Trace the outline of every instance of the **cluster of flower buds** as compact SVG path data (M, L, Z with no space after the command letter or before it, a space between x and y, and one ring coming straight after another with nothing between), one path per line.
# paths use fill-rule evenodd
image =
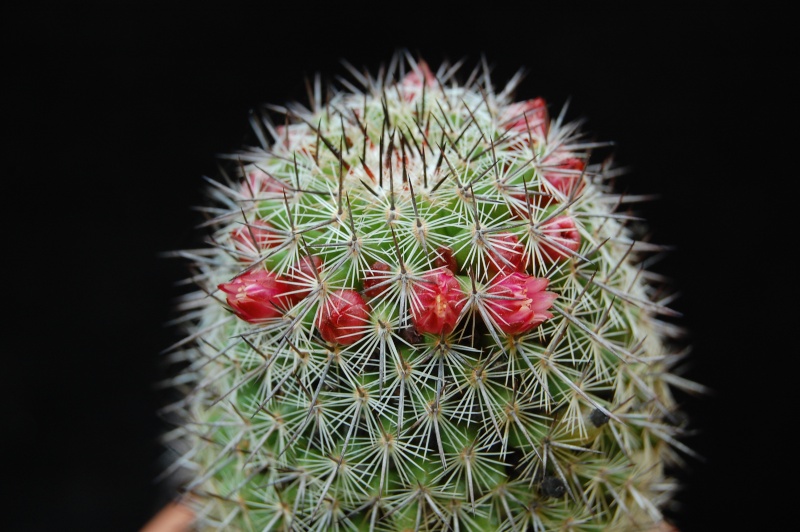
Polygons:
M570 200L580 195L586 185L583 174L586 168L586 161L563 149L557 149L546 154L538 165L541 176L541 187L539 191L517 192L510 195L518 202L512 208L513 215L525 219L530 215L529 209L541 209ZM525 134L520 137L524 142L532 142L535 146L547 142L547 125L549 120L545 101L541 97L527 101L513 104L506 109L504 126L506 130L519 133L530 132L526 140ZM543 224L540 229L544 237L540 243L541 259L547 264L572 256L580 247L581 239L573 219L568 215L562 215ZM490 275L498 272L520 271L509 267L508 263L509 255L520 255L522 251L515 241L513 235L505 236L506 244L498 246L500 251L495 255L502 257L503 266L491 261L489 268ZM524 257L526 264L529 257Z
M227 302L233 312L241 319L253 323L261 323L281 316L295 304L310 294L309 282L321 268L323 262L317 257L305 257L299 261L294 269L297 273L289 277L280 276L263 269L249 271L217 287L227 295ZM530 276L513 268L508 271L502 270L493 276L485 290L486 304L497 328L506 334L517 335L526 333L553 316L548 311L556 297L555 293L546 291L549 279ZM365 279L363 294L353 289L334 290L325 297L315 322L315 326L324 340L332 344L349 345L363 338L372 311L364 296L370 299L380 296L388 287L388 283L379 274L390 271L388 265L378 262L373 267L373 274ZM414 285L411 309L412 323L418 333L445 336L455 331L468 298L458 278L448 267L441 266L424 273Z
M673 352L661 316L672 316L649 285L642 253L630 253L635 234L611 189L618 171L592 160L604 143L591 140L561 112L555 121L543 97L513 102L516 77L499 93L490 82L487 64L458 81L456 64L435 70L408 55L397 57L375 77L349 68L356 80L326 91L318 77L308 84L308 103L266 107L251 117L258 143L228 158L238 162L208 194L219 204L205 209L212 248L183 254L195 258L192 278L202 288L186 303L190 337L180 359L192 363L175 384L188 391L181 438L189 445L181 461L194 476L189 487L202 517L195 528L316 530L334 528L444 531L459 527L477 530L565 530L580 525L591 530L655 530L661 506L675 488L662 465L677 457L679 430L671 418L676 405L669 390L674 383L689 393L699 388L669 374L683 351Z

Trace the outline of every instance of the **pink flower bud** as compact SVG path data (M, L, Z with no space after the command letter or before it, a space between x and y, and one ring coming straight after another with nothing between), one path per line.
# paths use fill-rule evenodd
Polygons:
M301 257L292 267L287 276L287 282L292 288L291 292L291 297L294 303L299 302L310 294L319 274L322 272L323 262L321 258L315 255Z
M425 61L420 61L417 65L417 69L410 72L401 80L399 85L404 89L404 96L407 101L412 101L417 97L422 96L422 86L424 81L427 88L437 87L436 78Z
M546 138L548 123L548 115L545 101L541 98L534 98L536 99L513 103L507 107L502 117L504 127L508 130L524 133L523 139L527 137L527 132L529 127L534 142L541 142Z
M498 328L506 334L517 335L528 332L546 320L554 316L548 311L557 297L556 293L544 291L550 280L546 278L536 278L518 272L514 272L506 276L495 280L486 291L486 305L489 312L494 318Z
M236 250L240 252L239 260L245 262L251 262L260 255L263 250L273 247L281 243L281 239L274 232L274 228L268 223L262 220L257 220L250 224L238 226L231 234L231 239Z
M365 325L369 324L370 309L359 293L349 289L334 291L325 301L317 317L316 326L325 341L333 344L348 345L355 343L365 335Z
M436 249L436 257L433 264L438 268L443 267L448 269L452 272L458 272L459 268L457 260L452 249L447 246L441 246Z
M566 198L573 194L577 195L582 191L585 186L581 174L585 168L585 161L574 157L567 157L560 160L555 166L551 166L550 157L545 160L542 170L544 179L547 183L548 188ZM551 201L558 201L558 198L551 198Z
M257 323L280 316L290 303L286 293L291 289L280 276L262 269L243 273L229 282L218 285L219 289L227 294L227 303L238 317L250 323Z
M391 271L391 267L387 264L377 260L370 268L363 282L364 292L368 297L373 298L382 294L389 286L388 281L390 277L389 272Z
M247 179L242 185L240 191L241 196L248 198L256 198L273 197L282 198L284 189L289 194L286 184L260 170L256 170L249 173Z
M412 320L418 332L445 335L453 331L459 318L460 313L466 302L465 296L458 281L450 270L446 268L437 268L426 273L422 276L423 280L414 284L415 296L411 304Z
M580 234L576 228L574 220L570 216L563 215L555 218L542 226L541 230L545 236L546 240L544 239L540 242L539 247L543 259L548 262L554 262L560 259L568 258L579 249L581 241Z
M499 273L504 274L509 274L513 272L524 272L525 266L525 248L519 241L518 236L508 233L499 233L490 237L491 248L489 248L487 256L489 277L492 277Z
M541 167L542 178L542 185L538 193L530 195L529 203L533 209L546 207L553 203L557 203L573 195L577 197L585 188L585 184L581 174L586 166L585 161L576 157L572 157L568 152L556 150L556 152L547 157ZM525 194L519 193L511 193L510 197L516 199L519 203L512 205L512 213L517 217L524 219L528 218L528 213L525 204Z

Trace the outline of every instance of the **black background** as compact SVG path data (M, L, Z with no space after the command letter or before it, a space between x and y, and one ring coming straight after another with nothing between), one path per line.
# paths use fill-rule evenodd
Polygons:
M780 334L791 327L792 312L782 312L798 282L791 272L791 225L780 220L790 206L797 156L782 143L779 122L794 104L784 94L790 70L789 34L770 13L675 4L549 5L529 1L517 8L494 2L476 9L463 6L435 10L402 2L282 6L238 2L166 4L121 1L3 8L3 124L10 136L2 143L5 305L2 406L3 486L11 513L4 512L3 526L16 531L137 530L170 496L151 480L158 472L160 422L155 411L166 398L152 386L161 377L160 352L180 337L165 325L185 271L183 263L159 257L162 252L198 245L202 237L192 227L201 220L192 207L203 203L201 175L216 175L216 154L230 152L249 140L248 111L256 105L305 99L303 77L320 71L327 80L346 73L340 58L373 72L401 46L432 63L465 58L468 71L484 52L499 85L523 66L530 72L516 94L521 99L544 96L556 111L570 98L569 118L583 118L599 139L617 141L616 161L632 170L622 183L633 193L660 193L660 200L641 206L657 241L677 248L657 269L673 278L682 295L675 303L694 346L688 376L716 390L709 398L681 397L698 434L686 441L707 460L690 460L674 520L684 532L744 527L758 522L761 529L782 512L779 483L789 468L790 380L797 348L781 345Z

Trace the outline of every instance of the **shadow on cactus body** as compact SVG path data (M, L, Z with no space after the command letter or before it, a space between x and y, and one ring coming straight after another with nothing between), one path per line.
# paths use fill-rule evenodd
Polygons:
M701 389L671 372L682 357L672 311L659 301L657 279L643 267L643 258L658 247L636 241L628 226L627 199L612 190L613 167L590 160L591 151L603 146L586 140L577 125L550 117L544 100L513 101L516 78L499 93L481 68L460 83L450 64L433 71L424 63L398 54L378 78L350 69L354 79L340 91L311 86L311 103L269 108L282 114L278 127L265 115L252 123L261 145L230 156L230 171L209 188L208 248L178 253L192 260L193 279L200 289L181 303L189 336L172 350L187 365L174 382L184 397L171 411L181 413L179 427L168 436L169 444L184 453L175 463L191 473L184 489L195 507L199 529L286 530L645 530L659 522L678 485L667 472L689 449L681 443L672 388Z

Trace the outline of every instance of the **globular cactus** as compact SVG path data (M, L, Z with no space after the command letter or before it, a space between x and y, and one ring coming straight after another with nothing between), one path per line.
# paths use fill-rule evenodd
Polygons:
M353 81L341 80L341 90L309 82L309 105L272 106L252 123L260 145L229 156L230 170L210 183L206 224L209 246L177 253L192 262L192 280L199 288L178 305L189 334L170 351L186 366L172 381L184 394L169 410L183 415L166 440L182 453L173 466L191 472L184 488L202 530L649 530L659 524L679 485L670 472L690 450L681 441L684 417L677 411L674 389L696 390L699 386L675 374L685 351L661 277L647 271L645 259L660 247L636 239L634 215L620 207L638 200L614 191L615 167L589 157L601 145L586 138L578 124L552 117L543 99L512 100L519 76L498 92L483 65L461 80L458 65L443 64L435 73L422 61L400 53L376 76L349 68Z

